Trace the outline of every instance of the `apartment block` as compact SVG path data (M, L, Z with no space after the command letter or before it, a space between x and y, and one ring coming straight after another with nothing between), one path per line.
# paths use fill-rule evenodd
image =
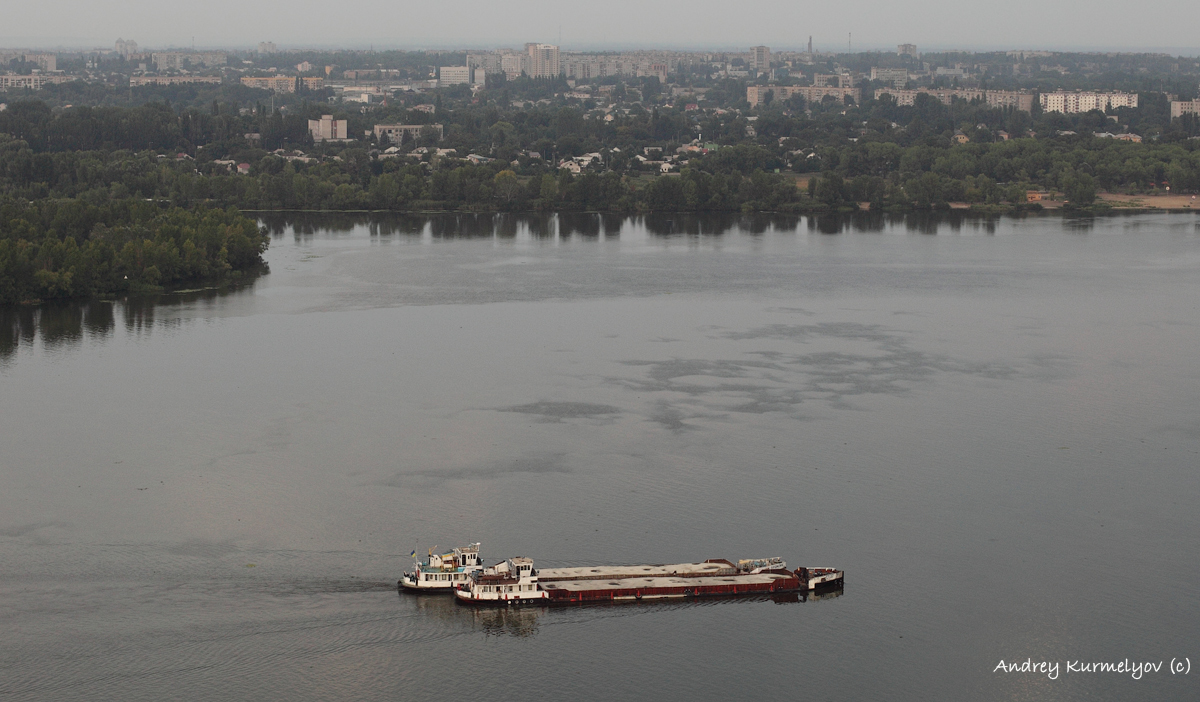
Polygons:
M561 74L559 47L547 44L528 43L525 48L529 58L529 65L527 73L534 78L549 78L556 77Z
M1200 99L1189 101L1171 101L1171 118L1173 119L1181 116L1185 114L1189 114L1200 115Z
M24 62L36 64L42 71L53 72L57 70L56 63L57 58L55 53L27 53L23 55Z
M471 81L471 68L468 66L443 66L438 69L438 83L439 87L443 87L462 84L469 84Z
M1104 111L1121 107L1138 108L1138 97L1137 93L1113 92L1104 93L1098 92L1076 91L1070 92L1062 91L1039 94L1039 101L1044 112L1078 113L1096 110Z
M814 74L813 83L814 86L828 86L844 88L849 88L856 87L859 78L854 74L848 73L824 74Z
M439 141L444 137L443 124L416 124L412 125L400 124L378 124L374 126L375 138L386 137L389 142L395 144L401 144L406 138L410 140L416 139L427 129L432 129L436 131Z
M348 120L335 120L332 115L323 115L317 120L308 120L308 128L315 142L338 140L347 140Z
M939 89L921 88L908 90L891 88L882 88L875 91L875 100L890 94L900 106L913 106L918 95L928 95L949 106L954 99L970 101L979 100L991 107L1004 108L1014 108L1018 110L1028 112L1032 110L1033 94L1022 91L1007 91L968 89Z
M292 93L296 92L298 80L293 76L266 76L262 77L241 77L242 84L252 88L271 90L278 93Z
M768 94L772 94L774 100L786 100L797 95L801 96L808 102L821 102L826 96L830 96L840 101L844 101L846 97L851 97L857 102L860 98L860 92L858 88L847 88L827 86L747 86L747 100L752 108L764 103Z
M903 88L909 79L909 75L907 69L903 68L886 68L872 67L870 75L870 79L874 81L882 81L890 83L896 88Z
M49 81L47 76L41 75L26 75L0 74L0 89L27 89L38 90L45 86Z
M277 48L275 42L260 42L258 45L257 53L262 54L272 54L277 53Z
M130 54L134 54L138 53L138 45L136 41L130 40L127 41L120 38L115 42L115 49L116 53L127 58Z
M222 79L218 76L190 76L135 76L130 78L129 82L130 86L159 85L198 84L220 84Z
M513 80L519 77L524 73L529 74L530 68L531 57L527 54L505 53L500 56L501 72L503 72L508 80Z
M60 84L74 81L77 77L71 76L57 75L53 76L42 74L28 75L0 74L0 89L27 89L38 90L49 84Z
M153 52L152 60L159 70L181 70L187 68L222 66L227 63L227 54L223 52Z
M755 46L750 49L750 66L752 70L760 73L764 73L770 70L771 56L770 48L765 46Z

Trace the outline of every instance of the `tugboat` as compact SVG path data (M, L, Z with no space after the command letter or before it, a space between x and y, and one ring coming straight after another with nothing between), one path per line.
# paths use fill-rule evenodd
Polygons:
M404 572L398 583L398 587L415 591L428 592L452 592L456 586L469 580L470 576L483 568L479 553L480 543L473 543L465 547L455 548L449 552L435 555L432 548L428 551L426 562L422 563L417 560L415 550L412 555L414 559L414 568L412 572Z
M506 560L496 565L474 572L468 580L457 585L454 592L459 602L474 604L511 605L531 603L549 599L548 593L539 587L537 573L533 568L533 561L523 556Z
M791 572L781 558L747 559L736 563L723 559L711 559L703 562L659 565L602 566L535 570L530 558L513 558L476 572L455 587L455 596L459 602L476 605L563 604L594 602L636 601L675 598L718 597L791 593L841 586L844 576L843 571L821 568L800 568Z

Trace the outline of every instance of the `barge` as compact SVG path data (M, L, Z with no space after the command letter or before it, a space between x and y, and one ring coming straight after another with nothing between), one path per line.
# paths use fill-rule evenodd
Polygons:
M473 543L442 554L434 554L431 548L424 563L417 561L415 551L413 552L414 564L413 570L404 572L398 583L399 587L415 591L430 592L451 592L459 585L468 581L473 574L483 568L479 553L480 543Z
M699 563L535 569L531 558L511 558L499 564L473 572L468 579L455 587L454 593L459 602L476 605L563 604L598 602L614 602L772 594L836 588L843 584L843 571L827 568L800 568L790 572L780 558L743 560L736 563L723 559L712 559Z

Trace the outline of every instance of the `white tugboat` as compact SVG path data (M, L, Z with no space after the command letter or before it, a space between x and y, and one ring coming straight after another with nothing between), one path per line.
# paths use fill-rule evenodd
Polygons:
M538 573L534 570L532 558L516 557L474 573L467 580L456 587L455 594L459 601L475 604L489 604L510 605L548 600L549 594L538 587Z
M397 584L401 587L416 591L433 591L452 592L458 585L468 581L473 573L482 569L482 564L479 553L480 543L474 543L465 547L455 548L450 552L435 555L430 548L425 564L417 561L414 550L414 568L412 572L404 572Z

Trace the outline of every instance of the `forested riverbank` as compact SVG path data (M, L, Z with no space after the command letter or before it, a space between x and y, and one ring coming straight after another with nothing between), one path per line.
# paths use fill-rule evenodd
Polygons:
M123 198L93 205L79 200L48 199L33 201L0 198L0 305L58 298L76 298L154 290L187 283L216 281L239 277L264 265L261 258L269 239L254 221L234 210L169 207Z
M1200 192L1200 147L1190 120L1171 121L1152 142L1093 137L1114 118L1135 124L1150 119L1152 106L1127 114L1035 115L958 101L946 106L931 98L903 107L885 99L858 105L826 103L691 113L677 107L631 108L608 119L587 118L587 111L571 103L513 108L486 90L471 100L449 98L430 113L405 104L381 107L371 119L442 125L444 139L430 129L399 145L371 136L339 143L313 143L304 123L328 107L304 104L295 112L231 109L216 101L208 111L153 103L132 107L52 108L38 101L16 101L0 112L0 303L100 295L230 278L260 265L267 239L241 211L547 212L662 213L825 213L863 209L887 212L933 211L965 206L989 214L1042 208L1041 201L1087 213L1107 209L1097 193Z

